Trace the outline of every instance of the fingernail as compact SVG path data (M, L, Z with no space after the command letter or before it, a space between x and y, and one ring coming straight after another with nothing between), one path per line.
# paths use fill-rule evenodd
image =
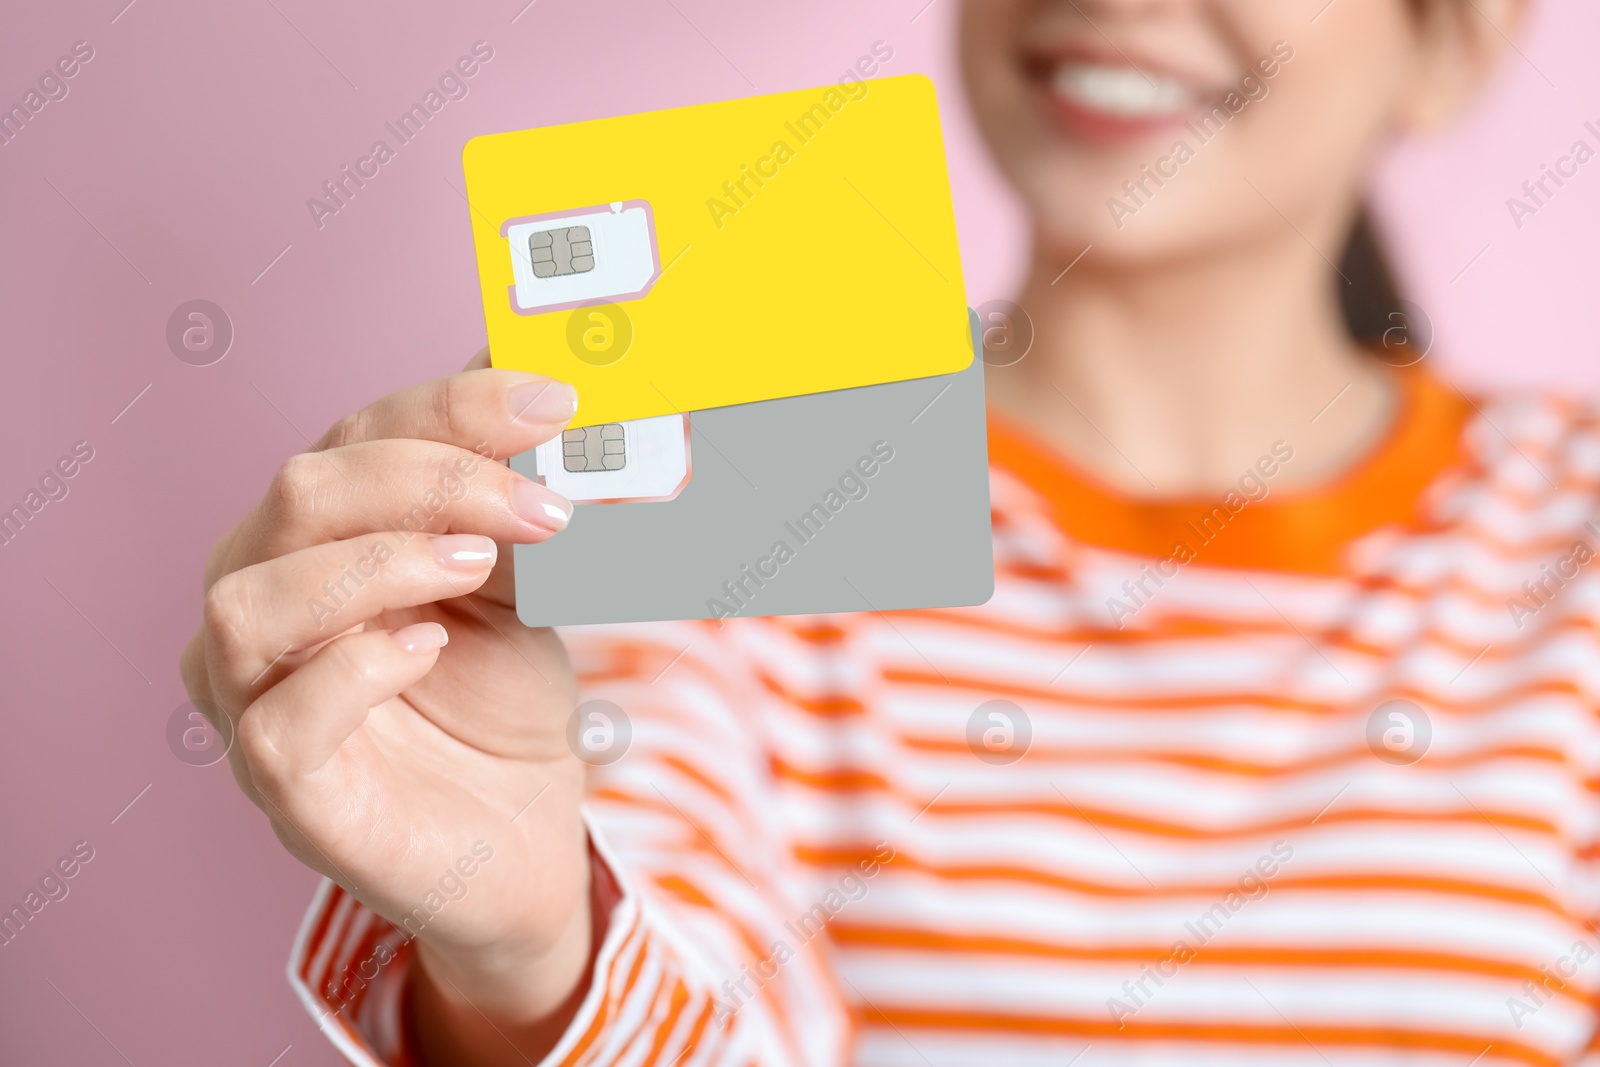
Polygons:
M393 632L392 637L405 651L415 653L429 652L448 644L449 636L447 631L441 624L434 622L425 622L406 626Z
M485 536L465 534L436 535L431 542L437 559L445 567L456 570L477 572L492 566L497 556L497 550L494 540Z
M566 425L576 413L578 402L576 390L568 383L551 379L539 378L512 389L508 395L509 406L513 420L523 424Z
M573 506L564 497L533 481L523 479L514 483L511 492L511 501L513 509L521 518L551 532L559 532L569 524Z

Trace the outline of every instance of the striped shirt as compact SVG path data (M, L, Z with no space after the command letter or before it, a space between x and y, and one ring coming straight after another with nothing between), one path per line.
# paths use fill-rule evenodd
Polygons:
M1587 565L1600 545L1600 415L1583 405L1536 397L1467 398L1420 371L1399 372L1403 409L1385 440L1335 483L1314 491L1276 490L1294 442L1277 442L1217 500L1134 502L1095 484L1018 430L993 419L990 436L996 593L987 605L962 609L591 628L566 634L587 698L614 701L632 725L627 754L594 772L587 809L595 865L616 889L587 997L547 1064L770 1065L1360 1064L1600 1064L1597 821L1600 592ZM399 996L411 955L404 935L329 882L312 905L290 961L290 981L352 1062L406 1064Z

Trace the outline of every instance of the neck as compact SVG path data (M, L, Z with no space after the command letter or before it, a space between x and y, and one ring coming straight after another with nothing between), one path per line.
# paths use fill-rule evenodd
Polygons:
M1109 262L1093 248L1064 276L1059 272L1076 256L1037 252L1019 302L1032 319L1036 337L1027 357L1011 367L992 367L986 375L994 404L1100 481L1135 497L1204 495L1231 484L1279 439L1295 448L1296 460L1278 484L1314 484L1330 477L1370 447L1390 420L1393 390L1381 364L1345 337L1335 287L1346 283L1318 252L1285 227L1286 238L1243 244L1201 257L1133 267Z

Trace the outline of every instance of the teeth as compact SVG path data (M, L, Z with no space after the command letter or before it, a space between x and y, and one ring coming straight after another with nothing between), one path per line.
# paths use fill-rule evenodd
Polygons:
M1077 105L1131 118L1162 117L1184 113L1197 105L1197 97L1184 83L1154 74L1147 76L1132 68L1067 62L1056 66L1052 80L1053 88L1058 95Z

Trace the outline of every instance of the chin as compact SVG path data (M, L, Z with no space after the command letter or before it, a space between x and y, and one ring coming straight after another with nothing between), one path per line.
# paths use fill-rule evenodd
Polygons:
M1098 259L1119 253L1125 245L1148 245L1152 232L1135 233L1128 225L1119 231L1105 205L1120 179L1116 163L1090 159L1062 163L1059 158L1042 167L1033 161L1003 168L1023 204L1031 224L1036 251L1070 260L1090 244L1096 246L1091 254Z

